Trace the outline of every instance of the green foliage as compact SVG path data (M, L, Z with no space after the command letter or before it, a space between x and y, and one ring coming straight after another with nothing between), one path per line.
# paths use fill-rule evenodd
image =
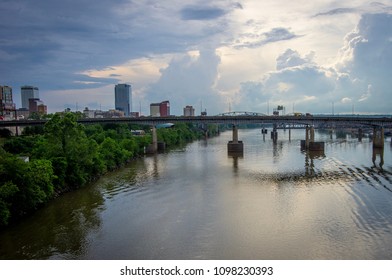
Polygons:
M4 144L3 148L8 152L13 154L24 155L30 155L32 150L34 147L38 137L36 136L25 136L21 137L15 137L8 139L7 140Z
M11 216L11 212L10 209L12 196L18 191L18 189L15 184L11 182L7 182L0 185L0 227L8 224L8 222Z
M105 138L105 139L100 146L100 152L108 170L112 170L123 163L128 159L130 158L131 154L131 152L124 149L120 146L120 144L113 139L109 137Z
M25 127L22 132L22 135L36 135L43 134L44 132L44 126L28 126L30 127Z
M0 153L0 226L6 225L10 218L23 215L37 208L37 207L51 198L53 194L53 181L54 177L52 165L49 160L33 160L29 162L25 162L18 158L2 150Z
M179 123L181 124L177 124L172 128L163 128L157 129L157 135L159 140L165 142L167 147L172 147L177 145L181 145L194 140L199 139L203 136L202 135L201 133L195 129L193 127L191 124L187 124Z

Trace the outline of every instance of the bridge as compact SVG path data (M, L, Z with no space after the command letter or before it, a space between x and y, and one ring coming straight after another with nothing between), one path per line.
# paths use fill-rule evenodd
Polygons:
M193 116L189 117L181 116L153 117L136 117L108 118L87 118L79 119L78 122L82 124L107 123L115 123L134 124L149 125L153 126L158 124L173 123L201 123L224 124L240 125L245 124L300 125L328 128L347 127L377 127L392 128L392 116L344 115L346 116L328 115L296 116L275 116L259 114L254 114L231 115L226 113L221 115L211 116ZM27 119L23 120L14 120L0 121L0 127L18 127L43 125L49 120L34 120Z
M231 112L213 116L178 116L156 117L134 117L112 118L87 118L79 119L78 122L82 124L113 123L148 125L152 126L153 142L152 152L157 150L156 125L161 124L174 123L228 124L233 126L233 140L228 143L228 152L243 152L243 142L238 140L238 125L245 124L258 124L273 125L273 130L270 137L276 142L278 134L276 130L283 127L289 129L302 126L306 131L304 147L309 148L314 142L314 128L358 128L360 135L363 128L373 128L373 145L376 147L383 147L384 143L384 128L392 128L392 116L376 115L305 115L297 116L289 115L279 116L245 112ZM0 121L0 127L21 127L30 126L43 125L49 120L9 120L7 121ZM325 145L314 145L317 149Z

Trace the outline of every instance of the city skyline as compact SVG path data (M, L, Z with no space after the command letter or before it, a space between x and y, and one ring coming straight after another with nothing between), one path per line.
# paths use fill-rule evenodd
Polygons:
M152 1L135 3L129 0L109 1L67 1L54 5L48 0L31 1L18 0L0 2L4 18L0 32L0 71L2 75L0 83L14 88L14 98L17 108L22 107L20 93L17 89L28 83L40 88L40 97L47 104L49 112L62 111L66 108L85 107L108 110L114 108L113 85L126 83L133 85L133 102L142 108L142 114L148 115L149 104L161 100L170 100L173 114L180 116L185 105L192 105L198 113L205 109L212 115L229 111L272 112L273 106L284 105L287 113L293 111L319 113L369 113L392 114L389 79L392 72L392 1L371 2L362 0L350 0L343 3L331 1L278 1L263 3L254 0L234 1Z

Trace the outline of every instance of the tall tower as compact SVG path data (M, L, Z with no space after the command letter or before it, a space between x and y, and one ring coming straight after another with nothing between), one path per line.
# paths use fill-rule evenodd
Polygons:
M125 116L129 116L131 111L132 106L131 105L131 93L132 95L131 85L125 84L117 84L115 87L115 109L118 110L123 111Z
M39 99L39 91L38 87L30 86L22 86L21 89L21 94L22 108L29 109L29 99Z
M12 117L10 118L16 117L15 106L13 102L12 87L6 86L1 86L0 84L0 116L3 120L4 117Z

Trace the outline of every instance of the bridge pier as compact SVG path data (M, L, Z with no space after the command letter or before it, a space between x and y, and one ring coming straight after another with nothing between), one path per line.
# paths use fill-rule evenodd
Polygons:
M301 148L302 150L317 151L324 152L324 142L318 142L314 141L315 139L315 130L313 126L309 127L309 126L306 127L305 136L305 140L301 140Z
M152 136L152 144L151 144L147 147L145 152L148 154L155 154L158 152L164 152L166 148L166 143L161 141L159 142L157 138L157 131L155 126L152 126L151 130Z
M384 146L384 128L382 127L374 127L373 130L373 147L376 148L383 148Z
M363 132L362 128L359 128L358 131L358 141L361 142L363 137Z
M271 138L275 144L277 143L278 135L277 128L277 124L274 124L273 126L273 130L271 132Z
M238 127L235 125L233 125L233 128L232 141L229 141L227 145L229 154L230 153L243 153L243 142L238 140Z
M148 154L154 154L158 152L158 146L157 133L155 125L154 127L153 125L151 130L152 136L152 144L151 144L147 147L146 152Z

